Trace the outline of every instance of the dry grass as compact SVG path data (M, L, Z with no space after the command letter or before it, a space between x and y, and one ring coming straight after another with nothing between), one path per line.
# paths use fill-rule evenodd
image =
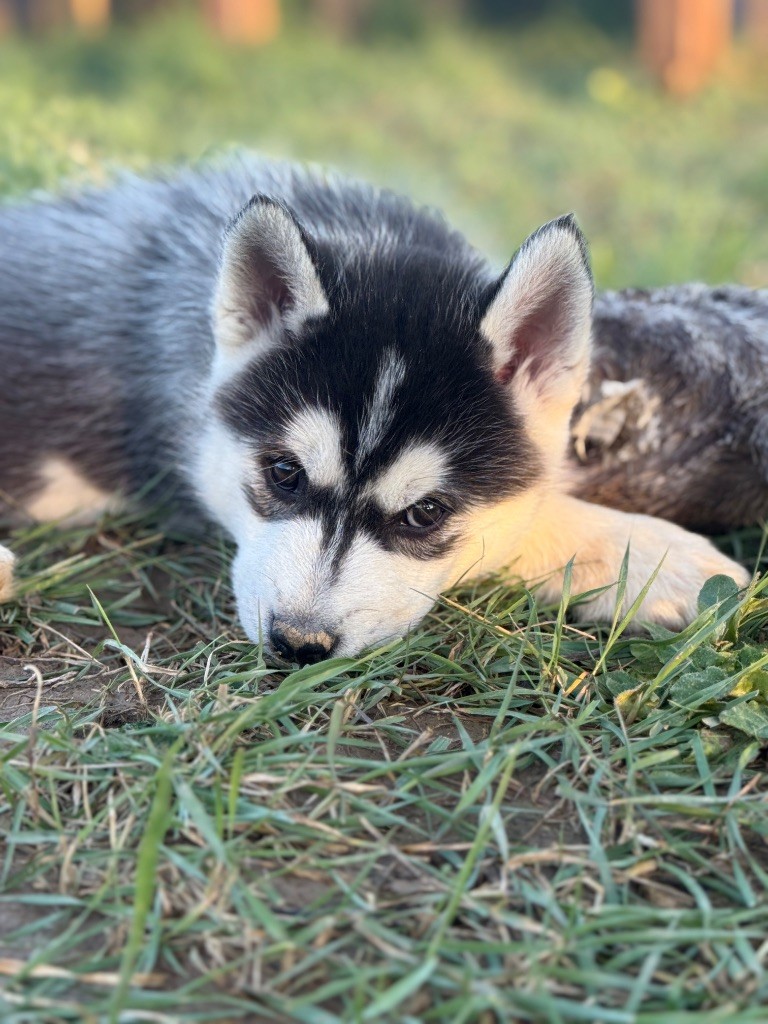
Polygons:
M3 836L0 1002L8 1020L591 1021L684 1021L706 1011L708 1020L758 1021L766 998L768 830L762 779L768 720L764 647L768 600L705 594L701 618L683 634L607 642L605 633L575 630L556 609L536 608L526 592L495 585L450 596L419 633L370 655L284 672L269 672L256 649L239 639L220 549L161 540L150 524L125 520L63 535L40 527L17 538L27 594L0 613L0 705L9 724L0 727L0 832Z
M703 593L701 616L686 632L631 639L569 625L566 609L539 607L525 590L493 584L450 595L414 636L368 655L291 672L270 671L234 621L225 543L166 538L151 519L125 516L79 532L33 527L12 538L24 583L17 603L0 606L0 1014L4 1024L135 1021L478 1022L625 1024L763 1023L768 995L768 819L764 781L768 740L767 601L762 583L745 599L711 584ZM627 55L571 28L558 40L543 34L496 40L439 32L412 49L383 44L343 52L313 33L293 33L257 56L216 47L193 24L177 21L100 41L2 42L0 175L6 194L73 174L100 176L114 163L198 156L205 146L230 140L344 165L448 206L464 226L504 257L539 220L576 207L592 239L600 284L648 283L693 277L765 280L765 94L743 74L685 107L671 108L624 67ZM759 530L726 542L747 565L762 565Z

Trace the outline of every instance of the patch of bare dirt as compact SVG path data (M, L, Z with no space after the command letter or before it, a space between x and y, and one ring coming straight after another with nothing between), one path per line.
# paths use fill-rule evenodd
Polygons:
M64 665L58 666L63 670L57 673L54 666L46 665L47 669L54 668L54 674L47 678L38 676L30 664L42 670L41 659L30 662L0 657L0 722L8 722L32 712L36 708L60 707L81 708L87 706L100 706L103 724L113 725L139 720L148 714L146 693L143 701L137 689L128 682L113 686L115 672L96 665L93 671L86 672L69 670Z

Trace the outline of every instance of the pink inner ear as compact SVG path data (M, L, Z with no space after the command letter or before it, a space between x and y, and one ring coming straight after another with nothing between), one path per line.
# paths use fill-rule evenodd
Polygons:
M557 295L548 298L543 305L534 310L518 324L508 341L508 346L511 350L510 358L495 374L501 384L508 384L518 371L522 364L526 362L526 371L532 380L536 380L545 370L554 371L560 368L557 362L559 344L565 331Z
M272 256L253 245L248 252L248 263L244 270L242 284L251 315L255 321L266 324L270 321L275 307L281 315L294 304L295 296L285 270L279 267Z

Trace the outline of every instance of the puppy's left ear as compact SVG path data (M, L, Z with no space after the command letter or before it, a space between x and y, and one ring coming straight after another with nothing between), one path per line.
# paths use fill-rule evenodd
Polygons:
M591 339L593 285L585 240L572 214L547 223L527 239L496 285L480 325L481 332L491 345L493 370L497 379L509 388L515 407L523 416L534 439L539 441L547 456L561 456L565 448L570 417L588 374Z

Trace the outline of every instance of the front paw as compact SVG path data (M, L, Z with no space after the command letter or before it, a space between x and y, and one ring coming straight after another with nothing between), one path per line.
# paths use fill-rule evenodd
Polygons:
M632 620L639 626L645 623L659 624L677 632L689 624L698 615L698 596L705 582L714 575L724 575L732 578L740 588L748 584L751 577L745 568L723 554L708 540L669 523L649 517L637 516L629 540L629 564L626 587L621 613L625 614L638 598L661 562L661 567ZM595 599L580 606L577 614L581 619L612 618L615 612L616 588L612 588ZM617 580L620 570L616 564L611 580Z
M661 569L636 615L638 622L657 623L673 630L681 630L698 615L698 597L705 582L714 575L730 576L740 588L747 586L751 577L745 568L721 553L710 542L690 534L692 543L686 544L667 554ZM636 587L635 598L642 588L642 584Z
M13 571L15 560L13 553L7 548L0 544L0 602L10 600L13 595L14 586L13 575Z

